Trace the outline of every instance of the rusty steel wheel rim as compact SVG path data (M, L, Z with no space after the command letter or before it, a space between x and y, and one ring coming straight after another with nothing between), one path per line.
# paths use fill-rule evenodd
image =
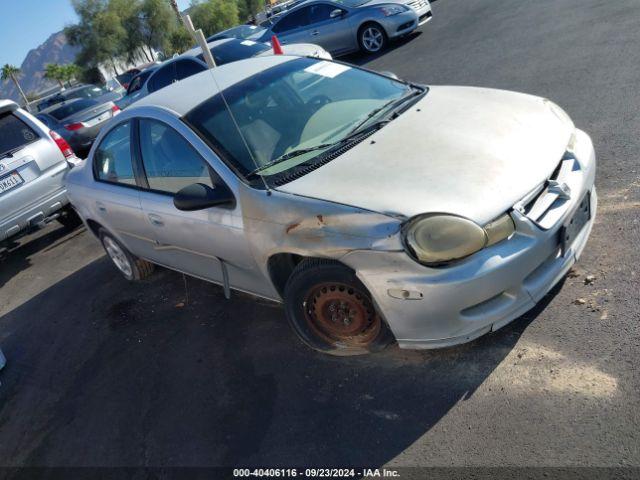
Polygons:
M340 283L323 283L312 288L308 293L305 300L304 307L307 324L316 335L333 345L363 347L369 344L378 336L381 326L381 321L368 295L351 286Z

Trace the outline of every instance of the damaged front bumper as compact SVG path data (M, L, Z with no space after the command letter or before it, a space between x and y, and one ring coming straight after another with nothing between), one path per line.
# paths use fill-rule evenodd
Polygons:
M594 221L597 207L597 197L594 185L595 171L595 155L591 141L584 132L578 132L578 142L574 156L580 167L579 172L572 172L571 185L571 196L559 210L552 211L549 215L554 221L552 226L541 227L540 223L532 221L525 213L514 209L512 216L516 225L516 233L509 239L487 248L458 263L445 268L428 268L414 261L404 252L354 251L347 254L341 260L355 270L360 279L370 291L379 310L402 348L424 349L445 347L467 342L505 325L528 311L558 283L577 260L584 249ZM587 196L590 201L590 218L568 244L561 238L571 220L576 217Z

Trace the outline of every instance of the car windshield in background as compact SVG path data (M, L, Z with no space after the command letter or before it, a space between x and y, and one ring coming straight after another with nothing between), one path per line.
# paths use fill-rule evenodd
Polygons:
M25 145L38 139L38 136L34 130L21 120L11 113L0 114L0 159Z
M96 101L91 99L80 99L74 101L70 103L65 104L48 112L47 113L56 119L61 120L70 116L78 112L86 109L92 106L96 105Z
M253 25L243 25L233 29L229 32L230 36L234 37L238 39L243 39L256 38L265 33L265 28Z
M335 0L335 3L345 5L345 6L354 8L362 5L369 2L369 0Z
M141 73L133 79L129 85L127 92L127 95L139 90L144 84L149 77L156 69L148 69Z
M231 39L218 46L211 48L211 51L217 66L252 57L257 55L270 49L271 47L262 43L246 40ZM204 62L203 56L201 53L197 58Z
M266 177L284 172L303 163L311 161L354 135L358 130L381 120L388 108L393 110L394 104L423 91L402 82L364 70L337 63L302 58L286 62L257 74L224 90L224 96L233 114L231 118L219 94L196 107L184 119L215 147L241 175L251 177L255 175ZM236 122L244 138L240 137L235 126Z

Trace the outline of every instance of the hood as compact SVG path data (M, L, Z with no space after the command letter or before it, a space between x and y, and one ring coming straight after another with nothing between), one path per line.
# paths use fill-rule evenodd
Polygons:
M464 87L431 87L424 98L399 117L338 158L300 178L277 188L286 192L340 203L382 213L408 217L429 212L449 213L467 217L482 225L502 214L550 176L560 162L575 127L568 118L562 118L550 108L551 102L538 97L506 91Z

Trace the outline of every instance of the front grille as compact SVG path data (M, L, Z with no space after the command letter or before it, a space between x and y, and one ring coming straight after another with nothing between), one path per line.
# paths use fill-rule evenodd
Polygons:
M424 8L427 6L427 2L424 0L415 0L408 3L409 6L416 10L419 10Z
M537 225L546 230L552 228L562 216L570 204L572 196L579 194L580 179L582 174L579 162L572 155L567 154L562 159L552 174L544 184L532 192L514 207Z

